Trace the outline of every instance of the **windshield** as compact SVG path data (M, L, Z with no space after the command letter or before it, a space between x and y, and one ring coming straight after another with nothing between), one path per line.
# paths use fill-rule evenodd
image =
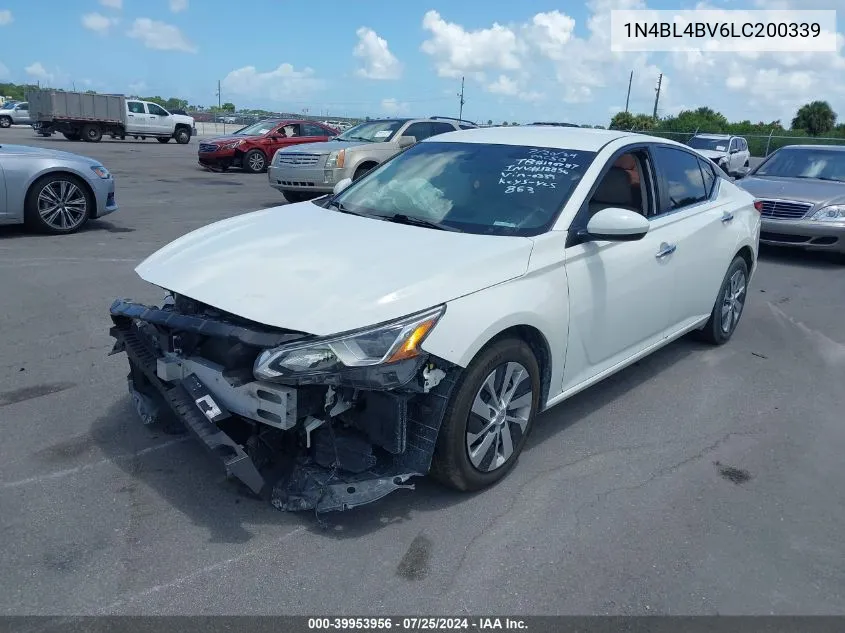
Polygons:
M529 236L545 232L554 221L595 156L593 152L510 145L436 142L430 141L412 146L343 191L335 199L343 208L355 213L392 217L398 215L434 223L465 232L480 234Z
M694 137L686 143L692 148L700 150L709 150L721 152L726 152L728 148L729 138L716 138Z
M398 129L403 125L404 121L400 120L393 120L389 121L378 121L366 122L358 125L347 130L334 139L336 140L374 142L384 142L389 141Z
M245 127L233 133L234 135L255 136L261 136L266 134L277 126L278 122L261 122Z
M753 175L764 176L805 178L813 178L827 180L845 181L845 151L830 150L822 148L809 148L793 149L789 148L777 151L755 171Z

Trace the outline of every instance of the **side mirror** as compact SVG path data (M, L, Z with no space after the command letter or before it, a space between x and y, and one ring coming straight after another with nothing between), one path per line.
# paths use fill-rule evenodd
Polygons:
M401 149L416 144L417 140L415 136L402 136L398 138L398 143Z
M592 216L587 225L586 236L595 240L622 241L635 241L641 239L648 233L650 225L647 219L639 213L629 210L611 207L603 209Z
M333 193L336 195L340 193L347 188L352 184L352 179L347 177L343 179L336 184L333 189Z

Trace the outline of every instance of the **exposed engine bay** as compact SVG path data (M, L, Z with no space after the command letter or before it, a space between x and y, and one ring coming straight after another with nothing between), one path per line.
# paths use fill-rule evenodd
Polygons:
M363 363L364 353L381 354L386 330L396 341L424 337L430 314L358 334L321 347L321 339L310 334L267 327L179 295L169 294L161 308L117 299L110 308L113 325L109 333L116 339L112 354L126 352L129 362L128 388L137 411L145 424L160 425L171 432L191 431L223 464L227 473L281 510L339 511L372 502L399 488L414 488L407 480L428 473L440 425L460 368L418 350L394 345L384 356L389 362Z

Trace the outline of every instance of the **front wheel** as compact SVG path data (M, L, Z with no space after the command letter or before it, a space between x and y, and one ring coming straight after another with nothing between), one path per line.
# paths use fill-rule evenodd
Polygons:
M722 345L730 339L735 331L743 312L747 294L747 287L749 271L745 260L738 255L730 265L725 277L709 319L703 329L697 332L698 338L713 345Z
M262 150L254 149L249 151L243 156L242 161L243 169L251 173L261 173L265 171L266 167L266 158Z
M175 131L174 138L178 144L188 144L190 141L191 135L189 131L185 128L181 128Z
M0 116L0 127L12 127L12 119L6 116Z
M504 477L514 465L525 444L539 407L541 386L539 365L529 345L519 338L508 338L497 341L483 350L464 372L447 408L442 426L438 435L431 471L432 476L445 485L463 491L473 491L487 487Z
M42 177L28 191L25 201L25 221L31 227L46 233L59 234L73 233L83 226L90 216L95 200L80 180L69 174L56 173Z

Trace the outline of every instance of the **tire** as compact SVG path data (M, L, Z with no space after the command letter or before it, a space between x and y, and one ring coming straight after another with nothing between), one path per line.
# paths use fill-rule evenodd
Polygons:
M92 142L96 143L101 141L103 133L101 128L97 125L93 124L86 124L82 129L82 139L88 142Z
M51 234L68 234L78 231L89 219L95 203L94 198L80 179L73 175L62 173L53 173L40 178L30 187L25 200L25 222L32 229Z
M189 144L191 137L191 132L184 128L180 128L175 131L174 136L175 139L178 144Z
M267 167L267 162L266 157L262 151L258 149L252 149L242 156L242 168L249 173L263 173Z
M741 318L747 297L748 267L743 257L737 256L730 265L721 286L709 319L703 329L696 332L696 337L700 340L715 345L722 345L731 339ZM727 318L730 322L726 323Z
M378 165L369 165L362 165L357 168L353 175L353 182L357 181Z
M77 131L72 133L62 133L65 138L70 141L79 141L80 139L80 135Z
M514 466L530 432L539 407L541 387L539 365L531 349L526 342L517 338L506 338L493 343L480 352L460 377L446 410L444 420L438 436L430 475L444 485L462 491L474 491L490 486L506 475ZM492 398L487 386L492 386L497 398L506 392L504 381L507 377L519 381L511 385L509 405L503 409L487 404ZM521 418L524 423L506 419L509 411ZM506 451L509 437L512 451ZM480 433L486 427L492 427L485 434ZM470 436L473 432L477 434L474 439ZM479 414L479 407L486 413ZM518 402L518 408L512 408Z
M159 143L165 144L169 142L170 138L171 137L158 137L157 139Z
M7 128L11 127L12 123L12 119L10 117L4 116L5 117L0 117L0 128Z

